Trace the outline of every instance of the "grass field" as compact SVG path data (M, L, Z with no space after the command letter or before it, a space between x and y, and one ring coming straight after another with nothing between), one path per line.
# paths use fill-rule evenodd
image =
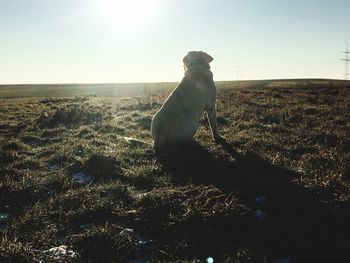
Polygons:
M215 262L350 262L350 84L342 81L324 80L277 80L267 81L218 82L218 128L228 143L217 146L211 139L207 122L202 118L194 142L169 148L166 153L156 155L151 144L129 143L122 137L132 137L151 143L149 127L153 116L176 83L113 85L0 86L0 157L0 262L204 262L211 256ZM63 245L60 255L51 249Z

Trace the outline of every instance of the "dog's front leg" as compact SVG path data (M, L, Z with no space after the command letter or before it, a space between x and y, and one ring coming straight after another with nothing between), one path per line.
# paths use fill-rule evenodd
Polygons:
M217 123L217 119L216 108L215 103L210 107L209 107L205 110L207 115L208 120L212 134L214 140L218 143L225 141L225 138L220 135L218 130Z

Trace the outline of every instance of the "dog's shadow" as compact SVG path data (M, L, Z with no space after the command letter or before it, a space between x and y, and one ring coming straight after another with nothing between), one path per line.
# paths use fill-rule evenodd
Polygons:
M290 171L272 165L255 154L251 153L243 153L237 150L225 141L220 144L232 158L226 158L216 157L200 144L194 141L181 144L173 145L162 151L157 153L157 159L162 165L164 170L172 175L173 183L177 185L184 185L190 183L196 184L213 185L220 189L225 193L238 192L254 195L260 195L267 194L274 189L280 189L291 185L290 182L293 178L297 178L296 174Z
M291 257L293 261L341 262L344 257L350 255L344 247L344 240L339 239L335 227L343 230L346 226L336 226L336 221L345 222L337 219L343 216L342 212L336 213L330 211L317 195L311 193L294 181L301 175L286 169L275 166L264 160L258 155L251 153L242 153L238 151L227 142L222 142L221 145L230 156L230 158L215 157L206 148L193 141L185 144L171 146L167 150L157 153L158 160L162 165L164 170L172 175L173 184L178 185L194 184L199 185L212 185L220 189L226 194L234 193L238 198L240 203L248 208L252 217L257 217L255 223L242 225L245 230L244 234L230 233L242 236L238 239L244 240L247 246L254 248L263 245L263 249L269 250L273 246L272 254ZM332 218L328 217L332 213Z

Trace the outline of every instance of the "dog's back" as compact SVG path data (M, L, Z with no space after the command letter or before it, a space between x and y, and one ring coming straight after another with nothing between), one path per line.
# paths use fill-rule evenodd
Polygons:
M151 131L156 148L159 148L166 144L170 144L191 139L196 130L196 121L190 121L196 119L196 115L193 111L192 102L193 104L193 91L188 91L192 88L187 79L184 79L168 97L160 109L153 118L151 125Z

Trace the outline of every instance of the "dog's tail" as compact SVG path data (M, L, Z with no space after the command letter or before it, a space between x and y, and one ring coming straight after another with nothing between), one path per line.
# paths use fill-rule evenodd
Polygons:
M139 146L148 145L152 145L154 144L150 143L137 139L129 137L123 137L123 138L126 142L132 146Z

